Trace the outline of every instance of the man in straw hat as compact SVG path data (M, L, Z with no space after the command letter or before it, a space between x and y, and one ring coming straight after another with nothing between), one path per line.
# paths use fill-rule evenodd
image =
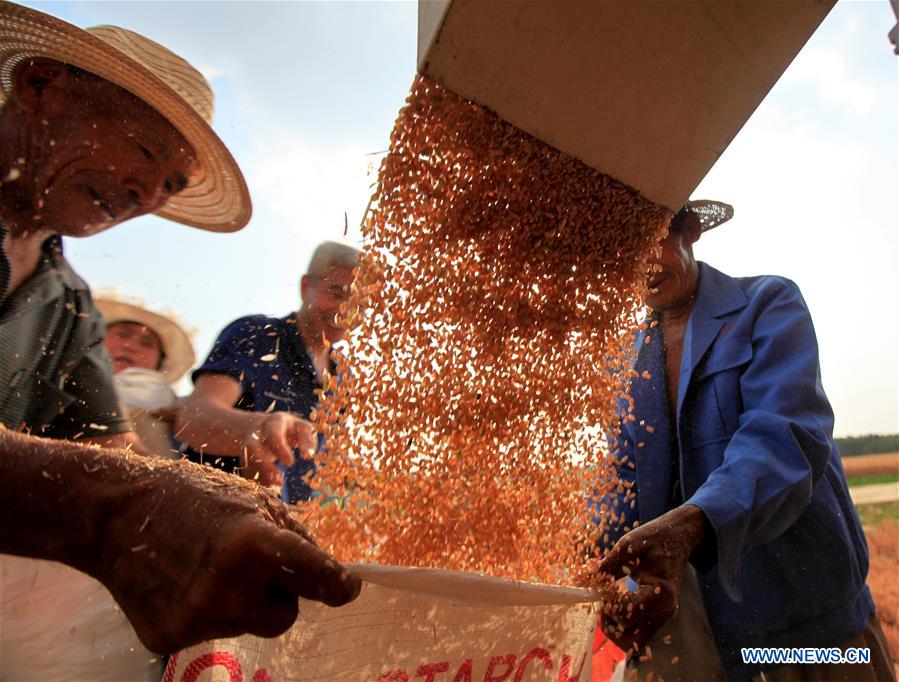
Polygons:
M603 616L605 632L623 648L640 653L649 641L652 656L640 656L639 668L661 672L665 679L876 680L896 679L865 579L868 567L867 548L832 435L833 413L822 388L816 339L810 315L796 284L775 276L732 278L694 259L693 245L704 232L730 219L733 209L718 202L699 201L687 203L673 219L649 282L650 323L637 339L637 376L631 385L632 419L623 419L616 444L624 492L612 508L619 521L610 543L623 534L598 568L611 581L627 578L633 591L605 590L611 612ZM831 647L832 658L817 665L746 659L742 652L754 647ZM718 654L678 661L679 647L701 647L708 623ZM848 647L868 648L870 663L839 665L841 653ZM664 636L652 636L677 613L681 622ZM704 609L695 598L696 578Z
M234 321L222 331L206 361L193 374L195 389L177 413L176 428L179 439L192 446L189 455L194 460L218 466L270 485L283 482L283 500L293 503L308 500L311 494L308 478L315 470L310 454L319 444L307 419L316 406L324 374L334 372L330 357L330 347L344 338L344 330L338 322L339 308L347 299L360 249L343 242L327 241L318 245L300 282L301 309L284 317L248 316Z
M24 677L58 679L72 675L86 678L145 679L158 680L162 675L161 662L143 647L107 590L94 579L61 563L10 557L2 567L3 592L0 603L5 632L0 638L3 656L8 661L0 667L8 677L18 679ZM172 439L170 424L157 416L157 409L174 407L176 396L170 385L184 374L194 362L192 346L186 333L172 318L154 313L141 306L110 297L100 297L94 301L106 324L105 344L112 362L113 383L131 429L136 432L143 447L156 455L171 458L178 451ZM59 618L60 611L66 613L67 618Z
M249 632L268 637L287 629L297 615L297 595L337 605L354 598L361 584L315 546L307 532L270 493L201 468L19 433L75 439L116 446L134 442L118 410L103 342L103 326L85 285L62 256L59 235L87 236L150 212L202 229L233 232L247 223L251 210L246 185L234 160L209 125L213 95L202 76L182 59L142 36L111 26L85 31L36 11L3 1L0 5L0 373L0 503L2 553L63 562L96 578L110 590L148 648L162 654L216 636ZM27 674L29 661L18 660L4 644L1 664ZM99 680L97 666L81 676ZM4 601L15 598L4 584ZM4 572L12 559L3 556Z

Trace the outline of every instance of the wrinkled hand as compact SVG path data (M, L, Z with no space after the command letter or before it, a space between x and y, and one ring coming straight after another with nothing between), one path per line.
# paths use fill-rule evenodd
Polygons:
M315 429L311 423L288 412L273 412L266 415L262 422L244 438L243 449L246 455L244 477L254 480L263 486L281 486L282 474L277 466L278 462L289 468L294 462L294 448L299 449L302 454L311 457L315 450L316 442Z
M212 638L237 636L246 633L264 637L276 636L290 627L298 615L298 596L338 607L356 598L362 583L316 546L312 537L272 493L252 483L212 469L183 462L144 461L144 470L134 477L127 504L116 503L103 534L102 550L92 573L110 590L147 648L163 655Z
M603 603L602 628L605 634L623 650L631 654L640 652L659 628L676 615L678 592L690 555L703 536L705 520L703 512L696 506L685 505L672 510L660 517L627 533L616 544L599 564L599 573L605 585L600 592ZM623 588L621 580L628 576L639 585L634 593Z

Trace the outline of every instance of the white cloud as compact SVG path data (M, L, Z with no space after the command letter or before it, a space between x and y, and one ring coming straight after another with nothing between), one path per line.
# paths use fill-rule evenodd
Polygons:
M283 233L305 245L324 239L342 236L346 225L348 239L357 242L361 239L360 224L373 191L380 155L371 155L371 150L351 145L321 147L309 142L297 134L280 129L270 129L254 136L253 150L249 159L244 164L244 170L257 206L264 206L282 222Z
M225 69L220 66L215 66L208 64L200 63L202 64L194 64L195 68L205 77L207 81L211 82L215 79L227 75Z
M877 90L872 84L856 76L848 67L845 54L839 51L826 49L808 49L801 52L784 76L785 82L809 81L818 85L820 97L825 101L849 106L858 114L863 115L872 112L877 99Z

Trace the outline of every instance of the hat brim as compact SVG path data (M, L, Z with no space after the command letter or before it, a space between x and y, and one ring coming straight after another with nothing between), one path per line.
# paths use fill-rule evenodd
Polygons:
M237 164L223 143L209 125L175 90L144 66L103 40L82 29L49 15L5 1L0 4L0 109L12 87L12 73L23 60L33 57L50 58L70 64L101 77L127 90L152 107L170 122L192 145L203 168L203 173L193 178L185 189L174 196L156 214L183 224L215 232L233 232L245 226L251 217L252 206L246 182Z
M732 206L723 202L711 200L689 200L681 210L686 210L698 217L703 232L707 231L719 226L724 223L728 222L734 215L734 210Z
M159 336L162 343L165 356L159 370L170 384L180 379L194 365L196 357L190 339L185 331L172 319L147 310L139 306L111 299L98 298L93 300L107 327L118 322L135 322L143 325L154 331Z

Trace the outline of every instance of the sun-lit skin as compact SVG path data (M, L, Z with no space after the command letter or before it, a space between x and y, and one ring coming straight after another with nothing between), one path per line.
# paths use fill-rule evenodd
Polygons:
M673 378L679 375L685 330L688 323L699 282L699 268L694 256L692 246L702 234L702 228L698 218L694 213L678 214L673 220L667 235L659 244L658 255L648 276L649 293L646 300L650 308L659 315L659 322L665 351L666 375ZM669 380L665 385L671 410L677 409L678 382Z
M112 362L114 375L131 367L154 370L158 369L162 358L162 343L158 335L150 328L137 322L121 321L109 325L105 338L105 344Z
M0 171L5 179L0 189L2 217L11 236L55 233L71 236L89 236L137 216L157 211L201 169L193 149L183 136L154 109L123 89L110 82L52 60L42 59L22 64L14 74L14 88L0 115Z
M297 325L307 345L320 349L323 335L331 345L344 339L345 330L336 322L340 305L348 300L353 277L352 268L331 266L324 275L306 274L301 278L301 288L302 306L297 317Z
M698 285L699 269L693 254L692 246L701 234L701 226L696 215L687 213L678 229L671 228L668 234L660 243L660 256L654 261L655 267L649 276L649 292L646 303L655 311L661 313L663 317L680 317L684 313L688 314Z
M52 235L88 236L161 208L202 170L190 143L157 112L117 86L62 63L24 56L30 51L67 52L76 63L97 64L154 102L155 95L170 100L169 117L176 122L192 116L193 102L210 96L194 67L150 40L111 26L100 37L27 8L3 6L4 59L17 67L3 76L13 81L0 106L0 218L2 231L4 330L15 335L16 313L62 312L59 323L24 324L24 341L58 361L45 369L48 386L71 399L48 411L39 394L17 392L22 410L7 430L0 425L0 505L2 553L66 564L86 575L53 575L61 589L78 591L81 580L97 580L108 590L85 611L74 608L59 611L45 634L53 642L55 629L74 631L70 624L101 623L106 629L94 639L111 654L100 662L83 655L70 666L78 678L95 679L104 671L119 679L150 676L157 660L136 641L157 654L170 654L199 642L248 632L270 638L286 630L297 617L298 596L338 605L356 597L362 585L317 548L313 539L277 497L257 484L204 467L156 456L133 431L126 409L114 409L116 395L103 371L106 358L78 358L79 350L94 337L99 319L88 289L62 258L42 259L42 247ZM161 349L140 338L116 350L116 324L107 340L117 361L158 367ZM75 441L39 438L15 431L45 431L77 397L79 405L64 414ZM187 132L199 147L228 154L212 132ZM238 168L211 174L219 185L235 175L238 193L245 194ZM129 650L117 655L113 633L135 640ZM21 597L29 598L28 574L38 575L36 568L23 565ZM164 82L170 68L184 75L171 89ZM133 59L120 41L128 41L144 59ZM121 252L140 264L141 248ZM222 215L221 228L242 226ZM189 222L190 207L181 206L182 221ZM76 651L79 643L72 641L61 648ZM26 356L20 375L32 368ZM242 197L245 218L250 204Z

